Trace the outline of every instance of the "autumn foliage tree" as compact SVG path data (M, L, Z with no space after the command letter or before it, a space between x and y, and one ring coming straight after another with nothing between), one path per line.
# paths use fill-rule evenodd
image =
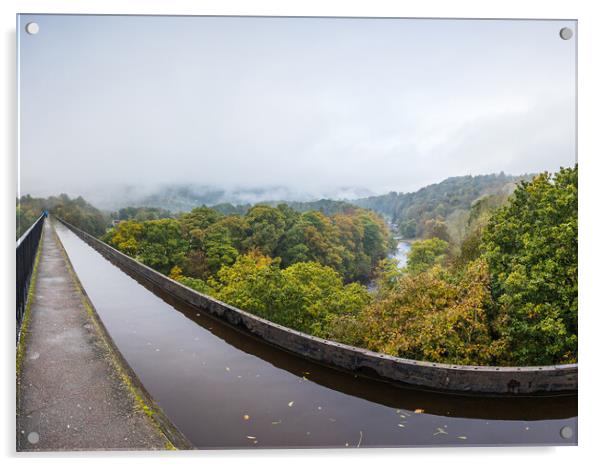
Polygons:
M454 276L438 265L417 274L403 274L391 289L372 304L364 308L355 316L343 316L334 320L330 328L330 336L340 341L377 351L402 357L437 362L450 362L460 364L489 364L497 354L498 346L492 340L487 323L487 309L491 302L488 267L484 260L472 262L464 273Z

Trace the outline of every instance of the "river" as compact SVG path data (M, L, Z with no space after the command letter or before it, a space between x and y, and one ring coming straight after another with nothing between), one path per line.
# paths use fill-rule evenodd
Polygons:
M577 428L577 396L564 396L499 398L444 394L405 388L327 368L280 350L208 316L201 311L185 305L149 284L135 279L103 257L64 226L54 225L81 282L116 345L149 392L172 421L197 448L218 448L351 447L453 445L526 445L575 444ZM559 433L563 426L570 426L576 435L564 440Z
M398 266L400 268L404 268L407 263L407 256L411 248L411 244L408 242L403 240L399 240L395 251L388 256L389 258L397 260Z

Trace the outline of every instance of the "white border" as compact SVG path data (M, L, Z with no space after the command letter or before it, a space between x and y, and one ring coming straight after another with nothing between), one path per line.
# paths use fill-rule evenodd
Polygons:
M0 231L2 239L1 276L0 280L4 302L4 338L2 368L5 382L2 386L2 453L14 461L14 316L14 201L16 193L15 58L15 13L69 13L271 15L441 17L519 18L552 18L579 19L579 106L580 228L580 392L579 447L548 448L406 449L347 451L238 451L162 454L128 454L127 463L143 464L181 460L261 464L323 462L344 461L349 464L364 464L372 459L386 464L403 461L438 465L454 463L482 465L484 460L491 465L527 462L564 465L595 462L596 446L602 444L598 376L599 334L602 330L602 312L596 291L600 286L601 243L602 153L599 136L602 130L600 87L602 82L601 62L602 46L601 42L602 20L594 0L507 0L503 1L453 0L427 0L410 2L377 0L135 0L2 0L0 4L3 47L1 73L4 110L0 115L1 140L4 145L2 192L3 219L10 219ZM118 453L45 454L42 460L51 464L86 461L95 464L102 464L126 456ZM27 463L40 455L19 455Z

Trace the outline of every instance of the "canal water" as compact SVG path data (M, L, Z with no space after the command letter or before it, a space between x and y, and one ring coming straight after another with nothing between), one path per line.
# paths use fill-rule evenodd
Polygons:
M577 397L571 396L502 398L452 395L404 388L338 371L309 362L250 337L162 293L150 284L138 281L107 260L60 223L55 227L82 284L117 346L149 392L176 426L197 448L287 448L327 447L346 448L387 446L538 445L575 444L577 432ZM573 437L566 439L559 433L566 425L572 429Z

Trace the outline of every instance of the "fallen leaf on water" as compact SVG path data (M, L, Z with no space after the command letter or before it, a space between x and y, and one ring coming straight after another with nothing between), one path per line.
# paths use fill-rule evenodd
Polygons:
M247 414L244 414L243 417L244 420L249 420L250 418L251 417Z
M418 408L413 411L418 414L423 413L424 413L424 409Z
M468 438L465 436L458 436L457 438L462 440L466 440Z
M288 404L289 407L292 407L294 405L294 401L290 401Z
M447 435L448 433L440 427L438 427L436 432L432 435L435 436L440 434L444 434Z

